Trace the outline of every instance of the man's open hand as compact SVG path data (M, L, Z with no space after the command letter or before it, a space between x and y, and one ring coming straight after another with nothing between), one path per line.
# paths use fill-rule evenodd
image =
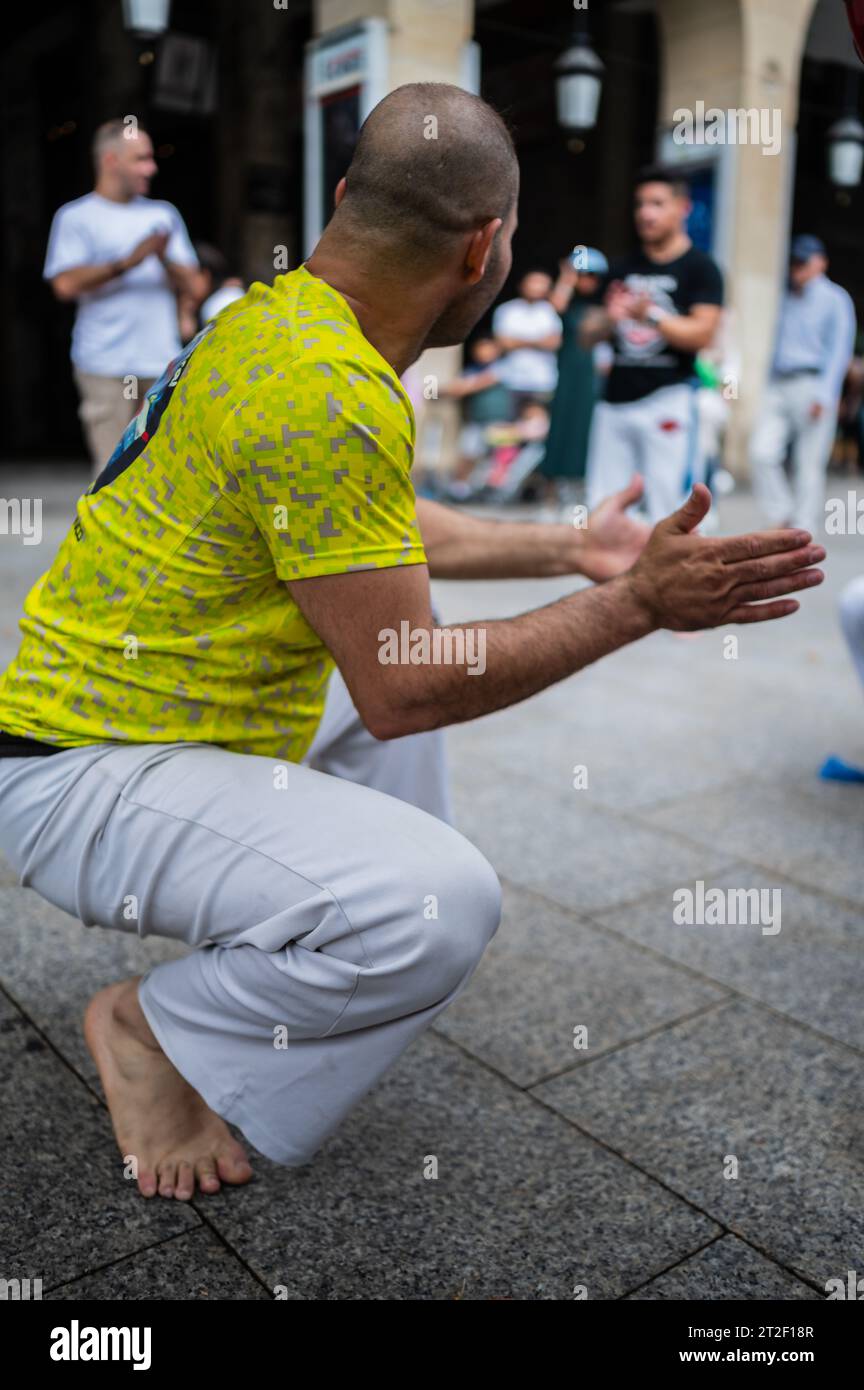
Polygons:
M606 498L589 514L577 570L596 582L607 580L628 571L642 552L651 534L651 527L629 515L626 510L639 500L644 490L643 478L636 474L626 488Z
M813 544L810 532L794 529L780 529L724 538L707 538L692 534L710 508L711 496L707 487L698 483L683 507L656 525L644 550L626 578L634 595L657 626L682 632L720 626L727 623L753 623L787 616L799 608L798 602L781 596L818 585L825 578L821 570L810 567L825 558L824 548Z

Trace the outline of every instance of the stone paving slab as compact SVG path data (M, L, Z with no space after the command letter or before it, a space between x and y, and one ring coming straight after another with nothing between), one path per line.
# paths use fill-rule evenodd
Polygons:
M531 1092L805 1280L823 1289L828 1279L862 1267L864 1252L864 1089L860 1057L754 1005L737 1000L535 1088ZM738 1160L738 1178L723 1177L728 1156Z
M778 1301L824 1301L825 1295L797 1279L732 1235L719 1239L652 1281L638 1291L627 1295L624 1301L717 1301L721 1300Z
M501 776L531 780L542 787L544 797L555 791L585 802L591 808L630 810L732 784L737 774L721 756L713 756L715 744L710 724L674 706L663 707L648 729L637 701L607 686L593 685L587 693L572 679L564 684L571 696L566 704L546 690L527 704L514 706L479 721L454 727L447 735L451 764L499 769ZM580 788L573 787L575 768L585 768ZM687 739L688 757L679 756L683 739ZM518 813L521 799L515 799L513 809Z
M69 1301L129 1301L158 1299L168 1301L270 1300L272 1296L248 1271L234 1253L209 1230L203 1229L170 1239L57 1288L44 1296L50 1299Z
M468 988L436 1021L436 1030L522 1087L595 1059L598 1055L728 997L726 991L660 960L657 956L609 938L548 901L532 893L505 885L503 919ZM587 1029L586 1046L573 1035L576 1027Z
M0 1209L0 1276L7 1278L42 1278L44 1291L161 1240L201 1224L193 1207L173 1201L147 1202L124 1176L107 1111L82 1081L59 1059L13 1005L0 993L0 1111L3 1117L2 1155L3 1199Z
M773 869L806 886L855 903L861 901L864 884L864 800L861 786L850 785L837 789L842 795L842 810L803 797L793 798L783 786L762 785L753 781L712 795L689 798L658 808L651 813L651 831L669 830L707 847L721 843L737 857Z
M0 888L11 887L18 888L19 881L18 876L2 853L0 853ZM12 921L14 921L14 908Z
M83 1011L94 993L108 984L143 972L159 961L174 959L188 953L188 949L164 938L150 937L142 941L136 934L82 925L80 921L42 899L35 891L0 886L0 922L4 923L3 981L10 995L77 1071L99 1089L98 1073L82 1035Z
M702 877L727 865L730 857L719 849L691 844L677 835L668 835L590 804L579 791L560 792L480 764L455 766L452 776L456 827L490 859L501 877L540 893L572 911L584 914L631 901L664 887Z
M282 1284L290 1299L569 1299L576 1284L585 1284L589 1298L617 1298L720 1233L716 1224L475 1062L431 1031L407 1052L308 1166L289 1170L257 1159L258 1181L241 1190L208 1199L207 1218L269 1289ZM438 1178L423 1178L432 1157L438 1161Z
M651 896L623 910L597 914L596 921L710 978L853 1047L864 1048L861 1024L861 1000L864 995L864 912L792 884L777 874L767 875L743 861L726 872L705 882L705 891L742 889L779 890L780 930L776 934L764 933L760 924L676 924L673 918L674 905L671 892Z

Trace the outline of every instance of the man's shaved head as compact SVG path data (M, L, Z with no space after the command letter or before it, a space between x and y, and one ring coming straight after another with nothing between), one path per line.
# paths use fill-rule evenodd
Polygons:
M496 218L506 219L518 196L518 161L511 136L499 113L481 99L451 84L423 82L403 85L382 99L364 122L346 178L345 194L334 216L334 223L356 242L369 247L399 247L399 259L407 266L438 259L464 236Z
M427 348L461 343L498 294L512 266L512 238L517 226L519 167L512 139L503 119L490 105L454 85L416 82L395 89L376 106L362 125L351 164L335 189L335 210L306 266L341 292L356 312L366 335L401 372Z

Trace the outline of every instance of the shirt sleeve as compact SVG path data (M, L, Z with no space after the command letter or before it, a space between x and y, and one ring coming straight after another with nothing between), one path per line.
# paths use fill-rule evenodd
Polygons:
M43 269L43 278L49 280L64 271L82 266L90 263L92 258L92 245L85 226L75 218L74 213L61 207L55 214L51 225L45 263Z
M172 221L172 231L166 251L167 259L180 265L197 267L199 263L197 255L193 246L183 219L177 208L168 203Z
M548 312L547 316L548 322L546 333L550 334L554 333L558 334L562 333L563 326L561 317L552 304L548 302L547 306Z
M825 406L835 407L842 392L843 384L854 349L857 327L856 315L853 302L847 293L838 287L840 292L835 297L820 377L820 399Z
M694 271L686 295L686 310L697 304L705 304L722 306L724 302L724 289L722 272L711 257L703 256Z
M426 563L410 474L414 440L414 422L410 404L387 377L360 363L302 360L272 377L231 413L217 440L218 461L236 478L241 502L248 510L269 549L277 576L287 581L367 569Z
M493 314L491 327L493 336L500 337L515 336L509 330L508 325L512 320L512 307L510 302L506 302L497 306Z

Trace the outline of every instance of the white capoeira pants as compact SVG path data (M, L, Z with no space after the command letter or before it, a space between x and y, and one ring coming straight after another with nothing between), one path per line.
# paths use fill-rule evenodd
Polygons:
M87 925L169 937L194 947L185 957L152 967L138 987L142 1009L165 1054L208 1105L276 1163L305 1164L389 1067L465 986L500 923L500 885L488 861L446 821L449 816L440 730L379 743L364 729L338 671L333 671L324 716L303 765L229 751L206 743L137 744L101 743L40 757L0 757L0 847L25 885Z
M591 510L612 493L623 489L638 471L645 482L643 501L650 522L654 524L683 504L694 483L705 481L705 460L698 414L697 392L691 384L683 383L660 388L635 401L618 403L599 401L594 408L589 439L586 478L587 507Z
M837 408L825 408L818 419L809 418L815 396L816 376L807 372L768 382L751 438L750 462L753 487L767 524L774 526L790 524L809 530L815 536L820 535L824 521L825 477L837 426ZM792 487L784 472L784 462L791 445Z
M859 680L864 689L864 574L849 582L841 592L839 603L841 624Z

